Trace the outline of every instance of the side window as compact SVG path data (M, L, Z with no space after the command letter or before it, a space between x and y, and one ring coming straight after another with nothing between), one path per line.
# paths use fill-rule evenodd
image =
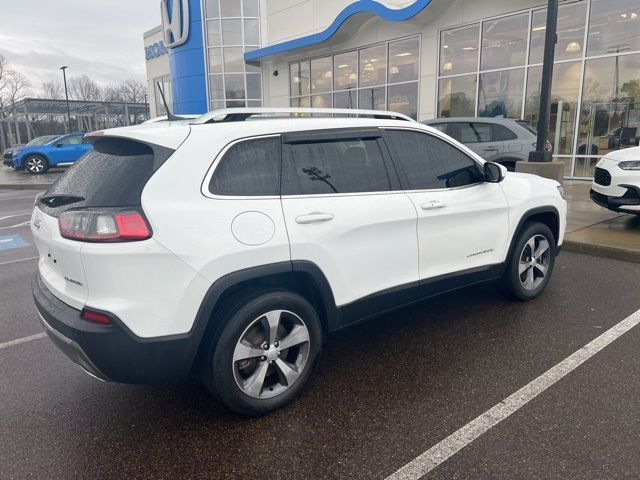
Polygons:
M280 138L273 137L248 140L236 144L229 148L217 165L209 184L209 191L214 194L228 196L270 196L279 195L281 147Z
M283 178L282 187L283 195L301 195L387 191L391 189L391 185L383 156L376 138L359 138L337 139L317 140L285 144L283 152Z
M485 123L471 123L471 127L475 132L477 139L477 143L492 142L492 125Z
M444 133L447 133L447 123L442 123L438 124L434 124L428 125L435 129L440 131Z
M445 141L429 134L403 130L388 130L386 138L394 160L404 172L408 183L408 188L412 190L451 188L474 184L481 181L480 171L476 162L463 152Z
M451 137L460 142L464 144L477 143L479 142L478 136L475 130L470 123L466 122L462 122L458 123L451 123L447 132Z
M517 135L505 126L495 124L497 125L493 125L493 135L494 141L511 141L517 139Z
M73 135L66 137L57 143L60 143L64 145L74 145L81 144L82 142L83 135Z

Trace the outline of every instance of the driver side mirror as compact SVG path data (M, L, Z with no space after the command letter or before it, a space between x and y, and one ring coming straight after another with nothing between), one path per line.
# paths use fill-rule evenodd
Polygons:
M493 162L486 162L484 165L484 173L485 181L489 183L499 183L503 181L506 175L507 169L501 165Z
M57 148L61 148L63 145L63 143L61 142L57 143L55 145Z

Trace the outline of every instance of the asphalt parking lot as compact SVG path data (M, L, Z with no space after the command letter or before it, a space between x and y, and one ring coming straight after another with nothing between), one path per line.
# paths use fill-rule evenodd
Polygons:
M36 191L0 191L0 478L142 478L385 479L441 443L514 394L640 309L640 264L564 252L559 258L554 276L544 296L530 303L511 302L490 285L473 287L413 306L331 335L320 368L304 395L296 403L265 418L245 419L216 404L196 380L168 386L139 386L101 383L87 376L43 337L30 293L30 280L36 269L35 250L27 223ZM437 464L424 478L445 479L565 479L638 478L640 470L640 325L617 337L553 383L487 431L475 437L464 434L453 455Z

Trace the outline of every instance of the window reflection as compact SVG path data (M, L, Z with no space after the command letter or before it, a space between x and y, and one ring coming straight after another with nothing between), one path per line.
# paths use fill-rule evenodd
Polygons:
M439 83L439 117L475 116L476 86L476 76L473 75L458 77L441 79Z
M640 50L640 2L636 0L592 0L588 46L588 56L612 54L630 51Z
M386 53L387 45L378 45L376 46L360 50L360 87L383 85L386 83L386 66L387 62Z
M512 118L519 119L521 115L522 107L524 83L524 69L487 73L480 75L479 108L479 116L484 117L491 117L502 116L506 118Z
M378 110L386 110L386 102L385 87L377 87L375 88L360 89L359 94L359 109Z
M452 75L462 73L469 73L477 70L478 60L479 24L473 26L452 30L442 32L441 37L440 66L440 75Z
M357 88L358 80L358 51L354 51L336 55L335 54L333 63L334 67L334 90L343 90Z
M310 90L310 62L298 62L290 65L290 91L292 96L297 96L309 94Z
M418 80L419 71L418 73L419 38L412 38L405 40L394 42L389 44L389 83L394 83Z
M558 40L555 50L555 60L561 60L573 59L581 57L584 49L584 36L587 2L573 3L575 4L564 5L559 7L558 26L557 30ZM544 47L546 31L546 23L547 9L534 11L532 27L530 51L530 63L542 63L544 55Z
M487 70L510 67L521 66L525 64L528 31L529 13L506 17L483 23L481 69Z
M397 85L392 85L388 87L388 110L404 114L417 120L418 88L418 82L414 83L408 83Z
M332 87L333 80L332 63L331 57L325 57L323 58L315 59L311 61L311 68L310 72L311 82L311 93L317 93L330 92Z

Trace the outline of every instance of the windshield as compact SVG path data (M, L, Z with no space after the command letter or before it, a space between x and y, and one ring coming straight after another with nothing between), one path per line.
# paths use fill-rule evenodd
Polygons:
M26 146L38 146L43 145L52 141L57 138L58 138L58 135L50 135L46 136L36 137L28 143L27 142Z

